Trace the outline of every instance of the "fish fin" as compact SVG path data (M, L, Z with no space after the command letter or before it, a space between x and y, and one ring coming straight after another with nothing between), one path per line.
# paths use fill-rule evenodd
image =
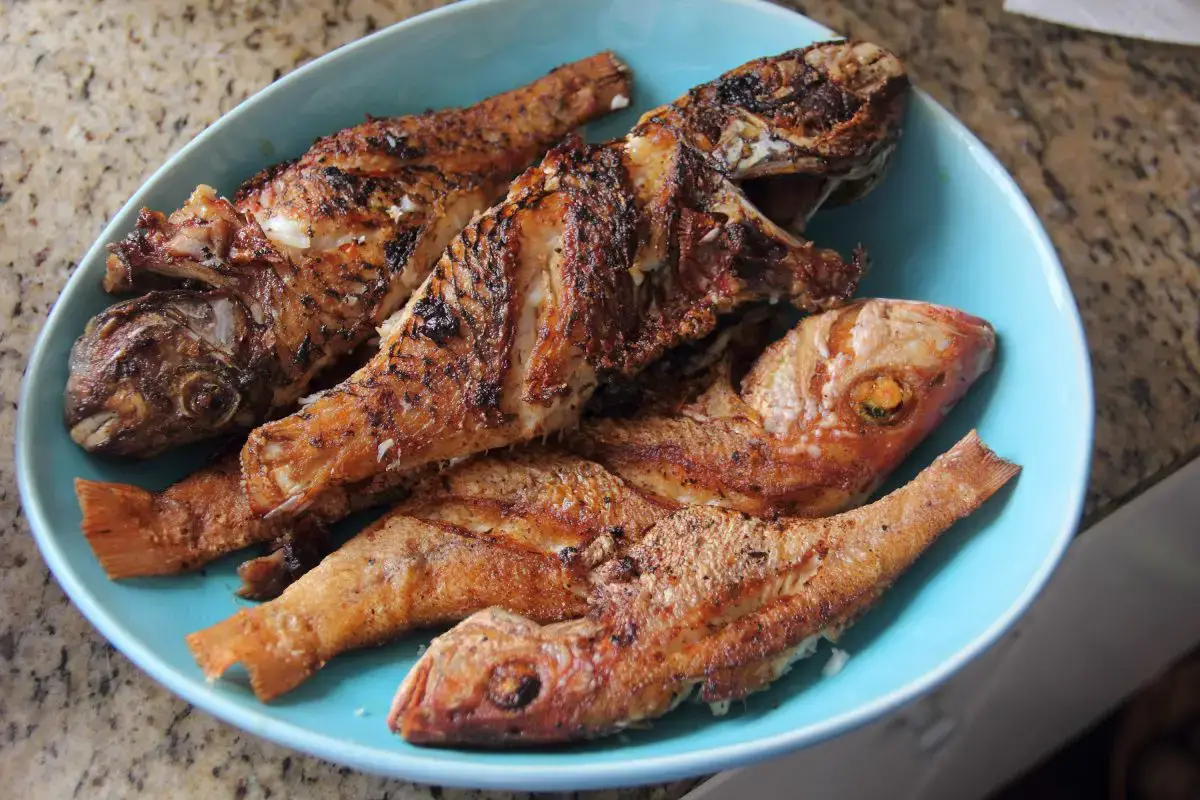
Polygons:
M258 699L266 702L293 689L317 671L324 664L317 654L316 634L307 627L286 624L297 620L288 614L284 620L265 611L267 605L242 611L205 629L191 633L186 638L186 644L209 681L219 678L236 663L241 663L248 673L251 687Z
M976 430L972 430L948 451L939 457L935 463L942 462L942 466L974 491L980 499L979 504L989 498L1010 480L1021 472L1020 466L1001 457L989 448L980 438Z
M127 484L98 482L77 478L75 482L76 495L82 512L81 530L109 578L114 579L142 576L176 574L196 567L194 548L183 538L162 535L158 524L159 514L153 493Z

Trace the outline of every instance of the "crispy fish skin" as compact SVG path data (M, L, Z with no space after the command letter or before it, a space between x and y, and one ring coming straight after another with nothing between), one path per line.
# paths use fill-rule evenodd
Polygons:
M272 601L240 612L210 627L187 636L187 643L206 675L215 678L239 661L247 668L255 695L265 702L298 686L338 653L389 641L402 630L456 621L478 608L512 601L535 618L550 621L580 615L586 603L566 580L556 557L493 545L454 529L401 515L390 515L347 543Z
M757 59L728 72L718 80L695 88L678 101L643 114L641 125L664 124L710 158L723 173L736 179L798 177L804 180L769 180L758 197L774 219L788 219L788 229L799 232L815 210L828 200L840 204L859 199L882 179L902 131L902 122L909 79L902 63L895 55L870 42L853 40L819 43L775 57Z
M708 502L760 515L822 516L862 502L941 420L992 361L996 338L989 324L962 312L927 303L871 299L807 318L752 362L739 396L722 373L695 399L681 405L663 402L651 413L628 419L592 419L563 441L568 449L600 465L667 509ZM354 508L380 502L418 480L398 471L383 472L376 485L335 491L301 515L257 519L247 506L235 460L227 459L155 494L130 486L77 481L84 533L111 578L186 571L239 548L285 536L312 536ZM536 472L542 485L581 494L580 478L556 465L542 449L533 461L490 455L474 460L469 473L452 470L441 477L454 482L489 470L490 478L464 493L476 498L476 507L463 518L443 520L475 530L502 523L517 536L526 510L511 499L519 490L511 482ZM866 414L855 390L868 383L874 388L882 375L901 383L900 407L885 417ZM442 513L432 509L444 500L438 484L429 481L403 512L420 517ZM270 592L248 588L273 578L254 576L274 566L275 556L247 567L247 593L263 597ZM732 344L716 342L714 355L700 354L699 364L713 363Z
M208 678L217 678L238 661L248 670L253 691L265 702L295 688L339 653L388 641L414 628L458 621L474 612L497 604L515 608L534 619L549 622L581 616L586 610L586 569L610 554L616 541L634 541L668 511L646 500L598 465L558 451L532 449L465 462L429 479L405 502L334 552L275 599L187 636L188 645Z
M507 453L483 454L422 483L388 518L414 518L431 525L390 524L369 534L384 548L390 537L425 538L430 546L456 552L471 580L459 580L452 572L405 572L405 592L436 598L444 622L493 605L546 622L536 606L525 608L529 596L518 592L483 594L474 584L472 563L488 560L489 547L495 548L497 569L523 570L512 553L520 550L547 567L529 579L546 580L560 563L561 583L584 587L580 571L620 555L674 508L705 503L733 506L744 502L728 485L762 478L754 473L722 477L727 485L721 494L703 494L685 477L654 483L654 497L645 497L645 469L683 463L685 474L721 475L730 465L727 451L707 444L705 432L720 444L731 436L712 421L730 419L721 409L734 402L717 400L730 390L726 376L697 401L677 410L631 420L602 420L584 425L580 438L599 425L610 438L629 427L630 439L654 454L608 467L553 448L529 446ZM991 329L983 322L940 306L869 300L888 309L832 310L800 324L796 341L785 338L759 358L750 375L764 365L772 376L791 368L801 377L813 369L813 354L824 353L851 387L860 375L877 376L881 363L893 371L935 369L951 377L973 376L990 356ZM369 600L387 611L387 627L376 627L374 642L404 634L426 618L413 615L405 601L394 601L396 583L334 584L329 575L372 574L378 569L372 548L354 547L333 553L325 561L338 566L305 575L287 591L286 598L237 616L278 620L270 630L331 629L344 608ZM222 623L192 639L197 658L213 678L229 666L228 657L213 653L242 653L251 670L274 676L269 683L255 679L254 687L265 700L295 686L331 656L358 643L346 637L322 639L322 651L270 667L264 665L281 654L308 652L302 640L275 647L261 625ZM908 417L925 415L916 428L872 437L869 430L853 442L860 459L856 488L879 483L869 469L889 470L892 462L872 453L878 449L889 459L901 459L940 419L947 405L960 396L970 381L948 394L928 397L928 407L917 407L916 394L909 401ZM815 479L809 461L752 467L775 470L789 482L789 509L810 515L840 511L865 499L866 492L795 491L794 487ZM810 328L855 330L854 318L891 319L892 323L872 332L873 348L862 347L848 355L805 332ZM724 676L712 675L705 693L720 696L726 684L762 685L791 661L784 654ZM816 437L812 445L835 461L846 454L838 436ZM968 347L944 346L930 365L925 352L957 331L973 338ZM842 402L816 408L822 419L837 421ZM681 420L704 428L698 432L672 424ZM946 316L956 323L950 329L934 323ZM456 542L455 536L470 536L471 546ZM624 467L641 483L626 482ZM768 437L758 421L755 435ZM708 417L700 420L698 409L707 409Z
M677 412L623 420L606 419L589 422L566 440L572 450L602 463L648 495L684 505L712 504L760 515L824 516L865 501L993 364L996 341L994 329L984 320L948 307L913 301L866 299L805 319L756 359L737 392L727 379L717 379L706 392Z
M714 674L726 679L708 694L711 701L737 694L737 677L752 680L757 689L775 673L749 669L802 644L809 637L859 616L952 524L973 512L1020 470L992 452L972 432L905 487L866 507L825 519L758 520L736 511L696 506L673 514L622 557L600 566L587 618L544 626L497 608L477 613L434 641L399 687L388 724L410 742L437 745L466 744L491 746L548 743L603 736L668 712Z
M65 419L74 440L89 451L136 457L150 456L177 445L252 426L298 400L317 374L364 340L420 286L449 240L478 212L502 197L508 181L579 125L610 112L615 98L630 95L628 70L609 52L561 67L531 84L465 108L370 121L321 139L298 160L270 167L245 182L231 203L203 185L171 216L143 209L133 234L112 246L104 285L113 292L168 287L111 307L93 319L71 352Z
M854 292L862 268L858 253L851 264L786 232L755 208L733 181L762 174L767 162L778 172L814 170L825 176L825 160L781 139L789 135L808 142L821 130L836 139L838 126L849 121L840 105L813 99L853 93L834 79L836 59L816 60L831 77L818 84L801 82L782 87L762 80L747 89L741 77L722 76L707 90L679 100L688 113L650 115L624 140L596 146L569 141L515 182L506 198L453 241L429 279L396 317L375 361L302 412L256 429L243 451L243 471L252 508L260 514L298 512L330 486L531 439L573 425L597 383L613 375L634 375L672 347L711 333L719 316L749 301L783 299L811 312L840 305ZM902 106L903 69L890 57L900 77L878 96L855 102ZM754 63L786 74L782 63L808 63L806 50ZM735 147L767 149L761 158L731 156ZM863 117L873 124L897 126L897 114ZM770 91L771 115L752 114ZM728 121L728 134L709 131L713 119ZM732 79L741 89L722 92Z
M419 475L387 475L375 483L328 493L302 517L262 520L251 513L241 486L240 465L235 451L160 492L151 492L132 485L76 479L75 490L82 512L81 531L110 579L185 573L238 549L290 536L303 539L321 536L325 527L349 515L352 511L402 497Z

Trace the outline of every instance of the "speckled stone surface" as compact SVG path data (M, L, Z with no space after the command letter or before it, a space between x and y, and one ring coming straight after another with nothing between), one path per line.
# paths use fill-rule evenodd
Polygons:
M1063 259L1090 337L1098 401L1096 454L1087 514L1096 519L1181 464L1200 447L1200 146L1200 61L1195 51L1076 32L1002 13L999 0L811 0L802 10L842 32L874 39L903 55L918 83L975 130L1012 172L1043 218ZM113 0L84 14L84 4L46 0L0 1L0 438L11 440L21 371L35 336L67 275L109 217L166 157L249 94L308 59L438 3L430 0L336 0L319 8L296 2L155 3L148 0ZM49 575L29 535L16 495L10 449L0 452L0 785L6 798L117 797L141 794L188 798L497 796L434 790L362 775L245 736L175 699L112 650L76 612ZM679 785L602 796L676 797L687 787Z

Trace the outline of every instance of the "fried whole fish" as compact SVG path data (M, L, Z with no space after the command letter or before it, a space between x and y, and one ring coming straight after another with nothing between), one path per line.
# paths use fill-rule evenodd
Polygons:
M694 507L676 513L655 527L625 555L600 567L586 618L544 626L496 607L477 613L434 641L399 687L388 724L410 742L425 744L518 745L559 742L602 736L667 713L713 677L704 699L715 702L761 688L782 670L762 667L830 627L839 627L860 616L950 525L972 513L1020 470L997 456L972 433L901 489L868 506L833 517L769 522L725 509Z
M573 587L579 598L586 594L583 571L621 554L674 509L698 503L732 505L742 498L731 489L714 496L701 496L683 480L656 484L653 498L631 485L619 469L610 471L596 463L553 448L528 446L511 452L485 454L450 469L414 488L412 498L301 578L277 599L192 635L188 643L208 676L217 677L239 659L248 666L254 691L264 700L291 689L339 652L400 636L417 626L454 621L492 604L546 623L544 607L527 605L531 596L511 589L514 582L526 581L555 596L549 587ZM901 435L884 427L866 428L846 444L833 437L819 438L815 445L839 460L850 447L863 465L843 492L789 492L788 509L808 514L839 511L861 501L881 479L869 469L886 469L921 440L965 389L911 383L910 415L923 417ZM914 318L923 307L928 324L885 325L876 335L894 339L880 351L864 348L841 361L840 370L869 374L884 366L894 374L904 374L908 355L930 350L949 334L935 322L949 315L966 323L974 318L939 306L870 300ZM665 422L693 418L662 411L656 416L624 421L610 420L584 425L582 437L599 423L611 437L623 424L633 426L632 442L660 447L664 462L682 461L693 471L718 449L706 450L703 436L676 441L677 429ZM971 377L992 334L984 322L972 321L973 346L941 348L938 354L943 371ZM800 347L781 341L785 355L769 352L759 359L781 369L786 358L807 366L806 354L820 352L814 338L802 335ZM378 610L366 637L343 618L360 605ZM796 482L828 480L829 472L815 472L805 460L791 477L782 464L778 473ZM817 411L838 420L842 403ZM488 565L488 588L481 585L478 565ZM728 478L733 486L754 476L736 472ZM815 318L841 318L847 312L835 309ZM630 462L637 477L646 466L645 459ZM422 566L431 553L437 553L436 568ZM313 639L307 632L313 629L327 632ZM685 406L685 415L705 402ZM777 514L781 508L763 507L762 511ZM426 598L415 607L408 597ZM678 444L696 446L695 455ZM929 367L918 357L918 369ZM886 460L873 454L884 449Z
M917 444L930 433L994 361L995 332L986 321L949 307L914 301L868 299L805 319L756 360L736 392L727 378L715 381L705 393L675 413L649 415L627 420L595 420L567 440L573 450L604 465L650 496L685 505L718 505L760 515L824 516L858 504L876 490Z
M208 678L217 678L238 661L246 667L253 690L264 702L294 688L342 651L386 642L415 627L459 621L479 609L500 603L545 622L581 616L586 609L586 570L607 557L617 539L635 540L666 512L596 464L557 451L531 447L514 453L492 455L463 463L429 479L414 490L413 497L342 546L274 600L238 613L187 638L188 645Z
M626 139L595 146L569 140L514 182L506 199L456 236L424 285L389 323L378 357L348 380L300 412L255 429L242 452L243 474L252 509L258 513L297 513L333 486L528 440L573 426L598 383L613 375L634 375L673 346L711 333L720 315L752 300L785 300L809 312L838 306L854 292L862 267L857 253L853 263L785 232L752 205L734 182L771 172L802 172L813 160L793 141L898 119L898 114L870 114L864 108L902 106L906 79L898 60L875 47L840 42L823 44L753 63L759 82L747 83L744 72L717 79L709 91L694 92L679 103L710 105L708 112L650 114ZM856 112L827 103L832 92L855 98ZM712 120L727 121L728 134L708 130ZM807 68L815 61L824 78L814 83ZM738 147L763 152L733 159Z
M203 185L171 216L143 209L134 232L110 248L105 285L111 292L170 287L113 306L92 319L71 352L65 416L73 440L90 451L145 458L177 445L251 427L305 395L312 378L367 338L422 282L449 241L478 212L501 198L509 181L570 131L623 105L630 95L629 71L609 52L558 68L530 84L468 107L395 118L378 118L318 140L301 158L263 170L240 187L231 203Z
M835 513L865 499L936 425L992 362L996 336L988 323L954 309L912 301L867 300L807 318L753 362L738 396L722 372L697 399L682 404L660 397L653 413L626 419L591 419L564 441L568 449L603 463L608 470L667 508L708 502L763 515L784 513L808 516ZM180 572L248 545L308 531L411 485L416 479L401 472L384 472L377 484L335 492L300 515L256 519L249 509L234 460L227 459L156 494L127 485L76 481L84 534L110 578ZM900 395L886 397L901 404L885 415L863 410L862 386L867 385L883 395L882 377L895 381ZM724 337L696 359L699 372L728 354L732 339ZM675 376L683 390L694 378L687 369Z

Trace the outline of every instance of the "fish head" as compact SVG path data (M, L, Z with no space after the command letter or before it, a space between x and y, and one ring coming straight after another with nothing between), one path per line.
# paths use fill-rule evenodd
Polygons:
M586 709L599 687L590 648L598 627L586 619L544 626L496 607L476 613L433 641L400 686L389 714L389 727L410 742L432 744L443 742L484 745L546 742L566 738L563 732L579 727L576 715Z
M832 450L852 448L856 453L897 461L929 433L993 363L996 341L994 329L984 320L950 307L915 301L872 299L855 301L843 308L808 317L761 356L743 382L742 396L763 418L766 430L796 447L824 455Z
M851 194L865 192L864 183L881 173L900 134L908 80L903 63L894 54L868 41L829 41L748 62L695 89L671 105L646 113L639 124L664 123L678 131L693 147L708 154L728 177L734 180L798 174L836 178L859 186ZM834 191L835 185L828 184L824 191Z
M240 367L252 323L242 302L222 292L157 291L113 306L93 318L72 349L65 398L65 421L73 440L87 451L122 456L149 457L173 445L203 439L253 422L244 372Z

